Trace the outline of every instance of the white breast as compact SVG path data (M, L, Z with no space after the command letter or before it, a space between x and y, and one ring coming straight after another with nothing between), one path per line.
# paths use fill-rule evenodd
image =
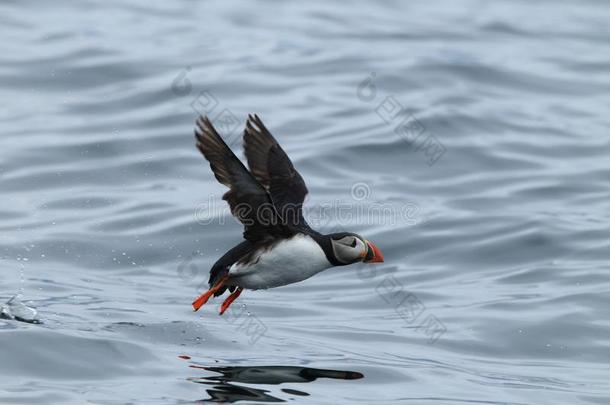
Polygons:
M316 241L307 235L299 234L289 239L281 241L272 248L261 252L250 264L235 264L228 270L235 284L248 289L263 289L281 286L304 280L331 266L323 251Z

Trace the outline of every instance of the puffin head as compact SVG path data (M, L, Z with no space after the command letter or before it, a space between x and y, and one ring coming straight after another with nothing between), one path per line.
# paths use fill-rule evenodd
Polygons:
M379 248L371 242L356 234L352 233L343 232L328 235L333 259L335 259L336 265L346 265L358 262L373 263L383 262L384 258Z

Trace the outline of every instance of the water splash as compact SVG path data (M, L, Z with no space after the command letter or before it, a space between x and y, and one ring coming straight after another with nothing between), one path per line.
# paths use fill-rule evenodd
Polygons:
M36 309L29 307L22 302L20 298L20 294L18 294L9 299L5 304L0 305L0 319L6 319L35 324L39 324L43 323L38 319L38 313Z

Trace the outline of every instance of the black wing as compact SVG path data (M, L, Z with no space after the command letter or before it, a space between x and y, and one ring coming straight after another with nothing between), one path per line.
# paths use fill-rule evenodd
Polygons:
M251 173L269 193L277 211L286 224L296 226L308 226L302 215L302 205L308 191L304 181L287 155L257 115L249 115L244 135L244 150Z
M222 196L229 204L232 213L244 226L244 238L253 242L259 242L279 235L285 232L279 224L278 216L269 194L259 183L230 149L217 132L207 117L198 117L195 135L197 142L197 147L209 162L216 179L231 189Z

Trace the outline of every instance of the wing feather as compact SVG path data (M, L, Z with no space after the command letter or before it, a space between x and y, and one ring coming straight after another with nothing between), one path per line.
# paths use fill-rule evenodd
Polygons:
M244 137L244 149L250 171L255 178L268 192L275 207L283 221L289 225L298 226L307 226L302 214L302 205L308 191L303 179L277 141L265 126L260 118L256 114L248 116Z
M223 140L207 117L199 117L196 124L195 135L197 141L196 146L208 161L217 181L230 188L222 197L228 202L232 213L244 226L244 238L253 242L257 242L284 233L284 229L279 226L278 214L273 204L269 193L246 168Z

